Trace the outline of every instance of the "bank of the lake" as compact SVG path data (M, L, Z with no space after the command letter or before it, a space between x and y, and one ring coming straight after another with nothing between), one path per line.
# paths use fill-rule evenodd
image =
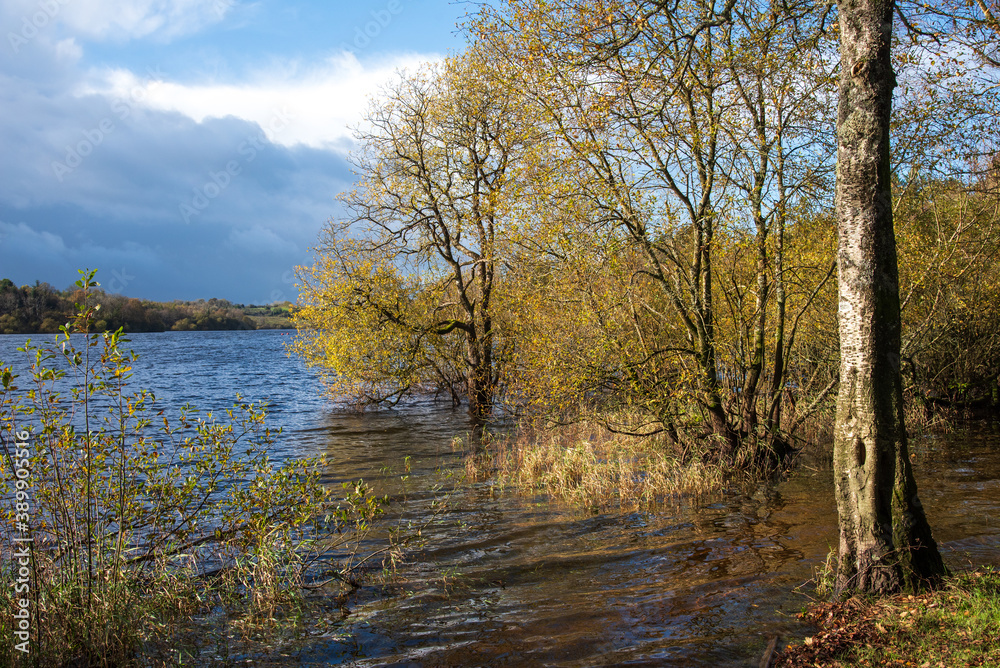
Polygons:
M818 665L840 668L888 666L913 666L948 668L954 666L1000 666L1000 572L987 568L952 574L934 589L915 594L902 593L882 599L851 598L846 600L812 604L802 615L817 627L816 632L799 643L790 645L779 651L772 665L783 668L811 668Z
M91 325L91 331L114 331L120 328L128 332L257 330L262 329L295 329L290 318L295 306L290 302L255 305L236 304L224 299L158 302L108 293L99 288L91 290L86 298L81 290L73 287L60 291L45 283L17 286L10 279L0 278L0 334L54 334L73 317L77 302L100 307Z

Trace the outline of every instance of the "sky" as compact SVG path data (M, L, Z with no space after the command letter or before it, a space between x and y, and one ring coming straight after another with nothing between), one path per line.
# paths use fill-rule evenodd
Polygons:
M260 304L296 299L293 266L312 262L312 249L325 222L339 213L335 195L350 188L354 178L347 158L354 147L352 129L361 123L369 100L398 73L461 51L465 42L457 27L469 5L442 0L377 0L366 2L302 0L3 0L0 8L0 276L20 285L43 281L63 290L79 277L77 269L98 268L98 279L107 291L153 300L225 298L237 303Z

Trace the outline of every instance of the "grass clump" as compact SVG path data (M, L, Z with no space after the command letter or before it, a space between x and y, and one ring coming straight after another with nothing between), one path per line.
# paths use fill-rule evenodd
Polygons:
M817 625L819 631L801 644L789 645L771 665L789 668L821 666L835 668L898 666L914 666L924 668L1000 665L1000 572L988 569L954 575L939 589L915 595L901 594L881 599L869 600L855 597L842 602L818 603L810 606L801 617Z
M470 480L494 479L502 486L507 485L526 491L542 491L563 502L595 509L610 507L635 508L650 507L681 495L696 495L717 491L725 484L725 474L719 466L705 463L696 455L688 453L681 457L659 437L613 434L598 422L581 421L567 426L544 428L522 429L512 435L487 437L481 449L469 455L466 466Z

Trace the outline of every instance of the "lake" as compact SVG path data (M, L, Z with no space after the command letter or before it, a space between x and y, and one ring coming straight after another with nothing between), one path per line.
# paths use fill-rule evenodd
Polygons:
M425 403L394 410L356 414L337 409L325 398L316 376L284 351L292 333L278 331L176 332L132 335L131 347L141 356L135 367L134 384L152 390L167 413L189 402L203 409L227 409L241 393L246 401L269 400L271 427L282 427L277 455L327 454L329 484L361 478L396 490L397 475L411 458L404 514L416 521L427 521L424 546L410 554L398 574L399 586L386 595L363 594L348 602L350 613L334 628L321 629L293 652L299 665L552 666L644 665L669 666L756 666L769 635L798 639L810 632L793 617L807 601L808 581L837 540L832 476L824 461L808 463L783 483L646 512L596 514L549 503L543 498L500 493L487 484L457 487L443 512L433 513L445 493L439 486L450 471L454 481L463 470L463 455L451 443L470 429L463 411ZM980 424L973 431L913 439L914 466L923 502L947 562L954 569L1000 561L1000 433ZM0 335L0 359L24 367L16 347L24 343L25 335ZM34 341L51 340L52 335L35 335Z

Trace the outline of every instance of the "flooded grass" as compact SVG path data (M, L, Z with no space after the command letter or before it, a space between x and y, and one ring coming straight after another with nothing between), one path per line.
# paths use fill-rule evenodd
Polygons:
M480 451L469 455L465 470L472 481L492 479L499 485L525 491L541 491L562 502L592 509L605 509L612 506L624 509L648 508L680 496L697 496L718 491L728 483L725 472L720 466L704 464L697 456L678 457L661 437L641 437L611 433L599 424L583 422L559 428L524 430L511 435L490 438Z
M995 570L979 570L952 576L939 590L916 595L902 594L879 600L852 598L842 602L812 604L803 614L803 618L817 625L818 631L802 643L788 646L772 665L789 668L821 666L835 668L887 666L918 666L922 668L968 666L1000 666L1000 573Z
M239 607L218 598L208 599L197 610L170 620L168 624L161 625L160 631L147 640L133 661L135 665L158 667L185 665L226 666L249 664L260 666L279 666L288 664L289 658L301 650L302 646L316 636L335 634L347 613L343 603L347 599L346 588L335 585L316 591L299 590L299 595L270 610L270 614L266 616L246 605Z

